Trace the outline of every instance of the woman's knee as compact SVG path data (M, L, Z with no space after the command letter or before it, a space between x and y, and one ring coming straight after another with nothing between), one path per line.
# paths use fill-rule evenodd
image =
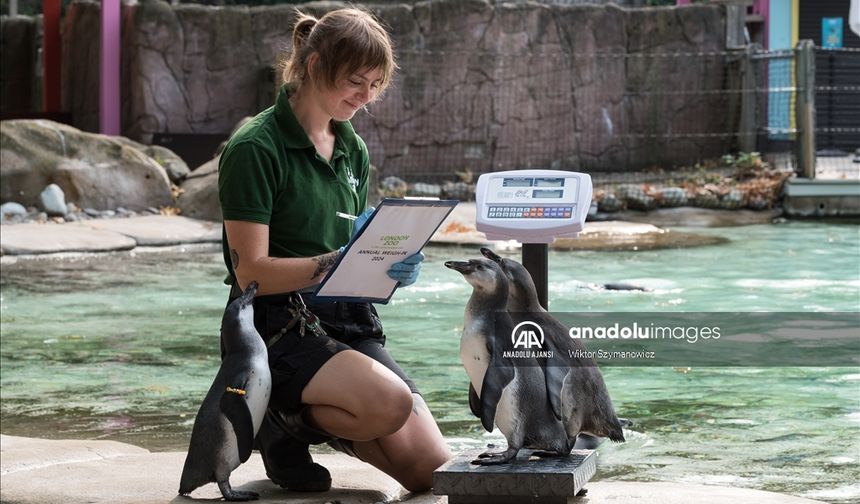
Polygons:
M411 392L404 383L393 383L371 393L371 400L367 401L366 407L360 416L368 428L365 441L390 435L398 431L408 420L413 408L413 400Z

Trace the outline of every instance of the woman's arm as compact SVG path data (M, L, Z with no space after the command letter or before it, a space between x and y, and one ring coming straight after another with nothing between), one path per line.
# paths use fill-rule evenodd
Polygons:
M243 221L225 220L225 226L233 269L240 289L244 289L252 280L259 283L258 295L276 294L299 290L318 284L334 264L338 255L337 251L317 256L305 258L276 258L268 256L269 234L269 225Z

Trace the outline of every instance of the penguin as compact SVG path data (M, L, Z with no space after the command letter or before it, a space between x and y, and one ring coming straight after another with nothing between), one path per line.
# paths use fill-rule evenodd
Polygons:
M253 300L259 284L252 281L243 294L230 303L222 320L221 335L225 352L221 366L198 412L193 426L188 453L180 481L179 494L184 495L209 482L216 482L226 501L244 501L258 499L256 492L232 490L229 481L231 472L250 457L254 439L261 426L271 394L271 376L266 345L254 326Z
M564 423L566 433L577 449L592 449L599 445L597 438L606 437L615 442L625 442L622 425L632 423L617 417L606 386L599 369L593 359L585 357L586 348L580 341L569 337L569 329L561 323L540 305L532 277L522 264L511 259L503 258L487 248L481 248L482 255L499 265L508 280L509 292L506 308L515 324L528 320L537 324L543 329L547 344L558 357L551 363L545 360L541 363L546 373L547 396L554 415ZM558 365L561 360L565 365Z
M504 464L515 458L521 448L530 448L556 453L569 453L573 445L569 442L562 423L554 415L547 400L546 387L543 370L532 358L505 358L503 351L504 340L512 336L514 325L506 309L508 294L507 280L499 265L490 260L481 258L465 262L447 261L445 266L461 273L472 286L473 291L465 310L465 319L460 348L460 357L470 381L469 401L472 412L481 419L482 427L491 432L495 424L507 440L508 446L505 451L497 453L483 453L473 463L481 465Z
M648 292L652 292L652 289L636 285L625 283L607 283L602 285L603 289L613 291L633 291Z

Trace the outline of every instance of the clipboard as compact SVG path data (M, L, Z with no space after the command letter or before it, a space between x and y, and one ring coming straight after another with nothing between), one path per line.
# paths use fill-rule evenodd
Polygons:
M397 287L397 281L388 277L386 273L391 266L422 250L439 227L459 202L455 200L384 198L365 225L351 241L315 291L315 301L336 301L388 303Z

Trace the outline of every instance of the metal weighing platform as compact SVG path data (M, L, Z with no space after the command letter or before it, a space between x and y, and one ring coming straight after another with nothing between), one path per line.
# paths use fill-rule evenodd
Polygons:
M514 460L506 464L487 466L470 464L483 450L474 450L463 453L445 464L434 472L433 494L447 495L449 504L512 504L516 503L551 504L566 504L569 498L577 495L596 472L596 453L592 450L573 450L567 457L532 457L532 450L522 449Z

